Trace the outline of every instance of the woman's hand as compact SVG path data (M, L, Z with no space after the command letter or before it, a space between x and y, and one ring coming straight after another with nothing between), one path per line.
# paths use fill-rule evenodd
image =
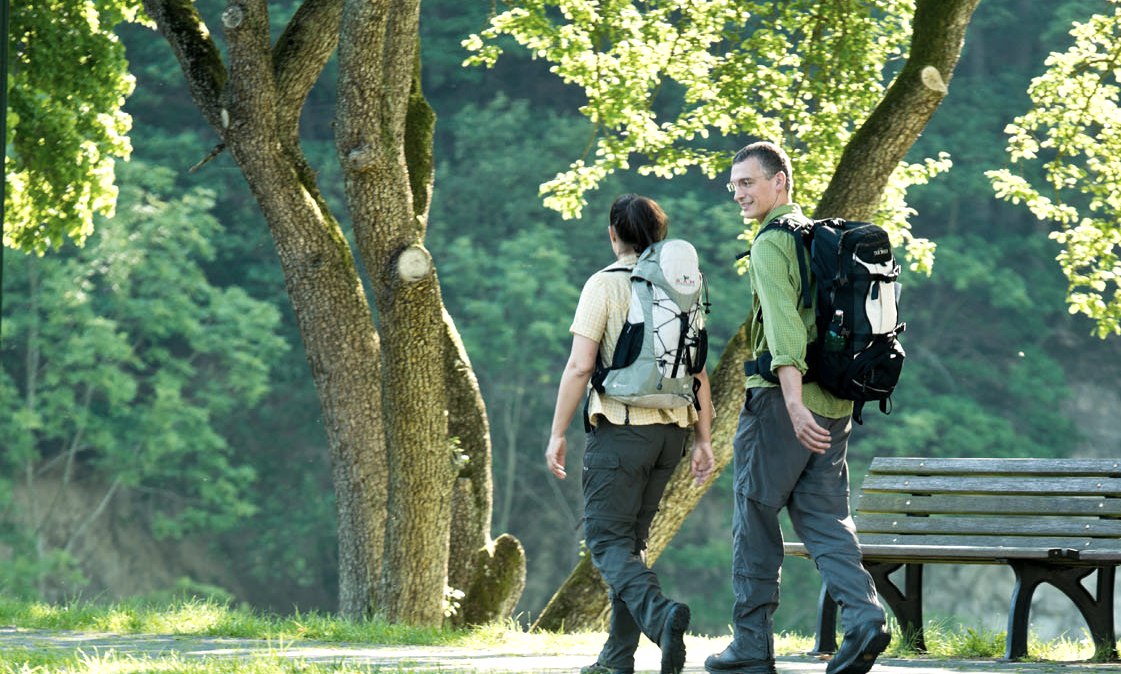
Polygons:
M566 479L565 461L567 448L567 439L562 435L560 436L551 436L546 451L546 461L548 469L559 479Z
M698 486L702 485L714 472L715 468L714 463L714 456L710 441L694 441L692 452L691 466L695 481Z

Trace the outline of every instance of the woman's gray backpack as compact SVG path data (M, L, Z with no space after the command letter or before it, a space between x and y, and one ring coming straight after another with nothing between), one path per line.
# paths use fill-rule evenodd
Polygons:
M709 312L707 288L699 266L696 250L689 242L678 239L669 239L647 246L632 269L620 267L605 271L630 272L631 298L627 319L617 342L611 365L599 363L591 381L595 390L631 406L649 408L676 408L698 404L696 392L699 386L695 376L704 367L707 356L707 335L703 315Z

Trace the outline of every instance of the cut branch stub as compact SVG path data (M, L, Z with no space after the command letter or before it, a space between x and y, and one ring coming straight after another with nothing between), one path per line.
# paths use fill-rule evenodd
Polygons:
M923 84L926 88L944 95L948 93L948 89L938 69L930 65L923 67L920 73L920 77Z
M432 270L432 261L430 255L422 246L412 245L405 249L398 257L397 266L398 276L406 283L416 283L425 277Z
M244 11L240 5L230 5L222 14L222 21L225 28L231 30L239 27L244 19Z
M358 172L367 170L373 167L375 162L375 151L368 145L362 145L351 150L348 154L347 158L350 169Z

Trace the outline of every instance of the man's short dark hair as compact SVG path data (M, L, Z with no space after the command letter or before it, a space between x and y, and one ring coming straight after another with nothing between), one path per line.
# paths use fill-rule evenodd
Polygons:
M787 176L787 191L791 192L793 184L793 174L790 160L787 154L775 143L768 141L758 141L745 146L737 152L733 159L733 165L738 164L751 158L756 158L768 179L781 171Z

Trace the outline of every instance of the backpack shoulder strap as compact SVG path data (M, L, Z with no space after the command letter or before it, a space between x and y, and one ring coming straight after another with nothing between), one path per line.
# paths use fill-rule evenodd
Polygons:
M609 364L605 364L597 352L596 365L590 380L591 387L586 396L583 412L585 432L591 432L593 427L590 422L589 413L590 398L593 390L600 393L604 391L603 383L611 368ZM620 266L600 270L604 273L621 272L629 274L633 273L633 267Z
M590 381L592 388L601 393L603 392L603 382L611 368L610 364L604 363L601 354L597 354L596 362L596 366ZM617 266L604 269L599 273L604 273L621 272L629 275L633 273L633 267L623 266Z
M798 263L802 289L802 301L805 308L812 308L812 296L810 291L809 262L805 259L810 253L808 238L812 234L813 225L812 221L808 226L787 218L780 217L771 221L757 234L756 238L766 231L773 229L779 229L787 232L795 238L797 244L796 249L796 255Z

